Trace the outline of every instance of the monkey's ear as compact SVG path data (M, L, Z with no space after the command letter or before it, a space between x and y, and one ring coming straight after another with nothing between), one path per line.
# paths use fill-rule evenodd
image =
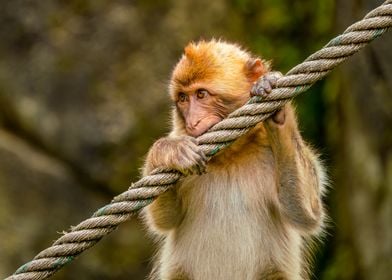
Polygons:
M251 82L254 82L264 74L268 71L268 68L260 58L252 58L248 60L245 66L246 75Z

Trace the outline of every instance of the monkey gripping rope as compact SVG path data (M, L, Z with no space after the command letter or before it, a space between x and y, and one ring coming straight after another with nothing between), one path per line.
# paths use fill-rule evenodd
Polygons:
M385 32L392 26L392 0L388 0L370 12L361 20L348 27L342 34L333 39L319 51L311 55L302 63L293 68L283 77L278 80L276 88L265 98L254 97L246 104L234 112L197 139L200 147L205 154L210 157L242 135L258 123L266 119L286 103L294 97L308 89L311 85L325 76L335 67L362 48L368 43ZM97 210L92 217L71 228L70 232L66 233L54 242L52 246L42 251L31 261L20 267L13 275L5 280L33 280L44 279L49 277L84 251L96 244L101 238L115 230L118 225L130 219L134 213L149 204L159 195L171 188L183 175L175 170L160 170L154 170L152 174L137 181L126 191L114 198L111 203Z

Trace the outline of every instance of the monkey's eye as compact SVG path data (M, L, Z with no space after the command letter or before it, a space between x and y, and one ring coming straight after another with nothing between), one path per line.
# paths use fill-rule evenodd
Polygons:
M185 93L181 92L180 92L178 96L178 100L179 102L183 102L187 101L187 95Z
M198 89L196 93L198 99L201 99L207 96L208 95L208 91L204 89Z

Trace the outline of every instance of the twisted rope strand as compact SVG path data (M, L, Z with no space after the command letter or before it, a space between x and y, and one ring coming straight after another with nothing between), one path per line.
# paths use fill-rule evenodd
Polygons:
M392 26L392 0L387 0L383 4L371 11L361 20L348 27L344 33L333 39L320 50L310 56L302 63L293 68L283 77L278 80L276 88L264 99L255 96L246 104L234 112L197 139L200 147L207 157L211 157L239 137L243 135L258 123L263 121L294 97L305 91L313 84L325 76L334 68L371 41L385 32ZM5 280L38 280L48 278L65 265L72 261L76 256L96 244L101 238L115 230L118 225L130 219L134 213L149 204L159 195L171 188L183 175L176 171L170 170L157 169L150 175L143 178L136 182L126 191L114 198L111 203L96 211L92 217L71 228L70 232L64 234L50 247L42 251L31 261L20 267L13 275Z

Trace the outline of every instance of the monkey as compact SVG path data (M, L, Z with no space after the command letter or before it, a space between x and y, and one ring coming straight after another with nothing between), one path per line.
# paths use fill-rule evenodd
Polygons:
M326 175L318 156L301 137L293 104L288 103L263 123L259 124L208 160L197 145L197 137L247 102L252 95L267 96L283 74L271 71L269 62L248 52L238 45L221 40L190 42L173 70L169 85L169 93L173 102L172 117L172 130L168 135L156 141L147 154L143 171L144 177L157 168L170 168L187 175L166 192L162 194L141 212L148 229L160 240L160 246L150 279L175 280L296 280L309 279L309 241L318 238L323 231L326 216L322 200L326 183Z

